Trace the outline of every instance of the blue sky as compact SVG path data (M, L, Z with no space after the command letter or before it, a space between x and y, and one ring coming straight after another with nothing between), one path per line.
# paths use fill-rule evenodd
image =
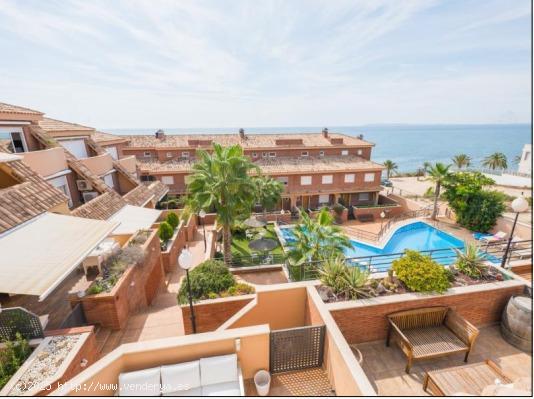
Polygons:
M0 0L0 101L36 108L54 117L98 127L182 127L359 125L373 123L510 123L530 121L530 0L378 0L282 1L252 0L174 1L152 0L33 1Z

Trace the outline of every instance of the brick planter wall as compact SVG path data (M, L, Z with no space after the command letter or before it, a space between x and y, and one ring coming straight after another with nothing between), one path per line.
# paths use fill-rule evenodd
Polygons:
M197 218L195 215L191 215L185 225L186 236L186 240L189 242L190 241L194 241L195 235L197 228Z
M167 273L174 271L178 265L177 264L177 258L181 251L186 245L186 232L183 220L179 225L172 239L168 244L167 249L161 253L161 258L164 270Z
M255 298L254 294L240 296L201 301L193 305L195 314L197 333L204 332L214 331L246 305ZM184 328L185 334L192 334L192 326L190 316L190 308L188 304L186 305L181 305Z
M386 222L388 218L396 216L403 213L403 208L399 205L394 205L385 207L365 208L352 208L355 216L372 214L375 220L376 221L380 221L381 217L380 216L381 212L385 212L386 216L384 220Z
M500 283L483 284L489 286L482 290L481 286L461 287L465 289L449 290L448 294L427 296L411 294L374 298L370 300L363 300L340 303L328 304L327 306L347 341L352 344L381 340L385 340L387 332L387 326L386 315L398 311L431 306L449 306L476 326L480 326L498 322L505 305L511 296L523 293L524 285L517 281L513 280ZM449 293L452 291L465 291L462 293ZM473 292L465 292L466 289ZM477 291L471 290L476 287Z
M142 247L145 251L146 255L143 265L128 268L110 292L86 296L80 299L75 294L69 297L72 306L79 302L82 304L88 324L98 324L116 330L124 328L130 314L151 303L158 291L164 284L164 273L161 258L159 238L155 229Z

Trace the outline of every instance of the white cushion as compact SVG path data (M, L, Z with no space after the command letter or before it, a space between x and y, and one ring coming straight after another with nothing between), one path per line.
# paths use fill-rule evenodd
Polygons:
M240 389L240 385L238 381L234 381L232 382L227 382L202 386L202 396L241 396L242 394Z
M190 362L182 363L174 365L162 366L161 369L161 376L162 390L163 394L171 392L186 391L200 387L200 364L198 360Z
M218 356L200 359L200 365L201 385L203 386L228 382L238 381L238 376L237 355L235 354Z
M160 367L153 368L119 374L119 396L159 396L161 392L160 387Z
M201 387L197 387L189 390L184 390L173 392L169 392L163 393L163 396L185 396L189 397L196 396L202 396L202 389Z

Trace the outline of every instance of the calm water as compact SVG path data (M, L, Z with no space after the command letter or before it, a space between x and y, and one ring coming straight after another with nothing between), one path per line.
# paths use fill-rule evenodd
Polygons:
M461 152L468 154L472 158L474 167L480 166L481 160L487 155L497 151L505 153L509 161L509 167L515 168L513 161L516 155L520 155L523 145L531 142L531 126L527 124L515 124L511 125L375 125L344 127L329 126L330 131L354 135L363 134L365 139L377 144L373 151L373 160L380 162L390 158L398 164L400 172L413 171L422 166L424 161L449 163L451 157ZM323 127L275 127L271 128L245 128L246 132L263 134L268 133L283 133L320 132ZM216 134L237 132L238 128L209 128L203 129L165 128L166 134L184 134L205 133ZM153 134L158 128L147 129L103 129L111 133L122 134Z

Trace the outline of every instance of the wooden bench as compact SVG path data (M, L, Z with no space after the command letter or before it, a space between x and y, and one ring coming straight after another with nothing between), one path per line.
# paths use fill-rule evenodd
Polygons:
M405 372L409 373L414 360L422 360L447 356L452 354L465 352L464 362L467 362L469 354L479 333L478 329L451 309L447 307L428 307L398 312L388 315L388 331L386 346L388 346L392 337L408 358Z

